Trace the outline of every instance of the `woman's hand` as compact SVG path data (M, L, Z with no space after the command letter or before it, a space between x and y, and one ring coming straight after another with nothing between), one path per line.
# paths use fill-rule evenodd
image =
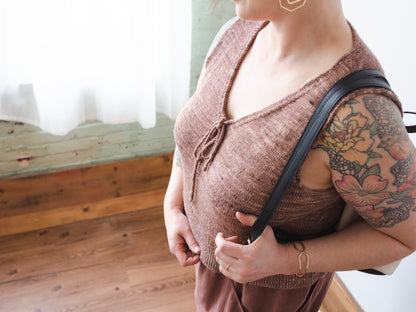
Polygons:
M260 279L270 275L281 274L293 274L292 269L288 263L289 253L287 245L279 244L276 240L272 228L268 225L264 232L255 242L250 245L242 245L238 243L238 237L225 238L221 232L217 235L215 240L217 247L215 252L216 260L220 266L220 272L225 276L239 283L245 283ZM255 216L245 214L237 212L236 216L239 221L246 226L252 226L256 220Z
M176 147L175 150L171 175L168 187L165 195L164 204L164 216L170 252L175 255L182 266L186 266L193 265L199 262L200 247L198 245L190 228L188 220L183 211L183 177L181 156L179 151Z
M200 248L197 243L191 230L189 224L188 219L180 209L173 208L165 209L165 224L167 232L169 248L171 253L175 255L182 266L186 266L193 265L199 262L200 258Z

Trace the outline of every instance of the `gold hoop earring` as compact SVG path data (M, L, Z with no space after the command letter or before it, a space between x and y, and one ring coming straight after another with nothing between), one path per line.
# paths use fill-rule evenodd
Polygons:
M282 8L290 12L293 12L301 8L306 4L307 0L279 0L279 1L281 8Z

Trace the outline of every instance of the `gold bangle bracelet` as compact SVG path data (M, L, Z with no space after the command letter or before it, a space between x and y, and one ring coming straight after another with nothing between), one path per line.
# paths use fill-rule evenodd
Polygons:
M298 242L292 242L292 244L297 251L299 252L298 255L299 268L299 272L295 274L298 277L303 277L307 272L309 268L310 257L309 254L304 250L306 249L304 244L302 242L296 241ZM306 270L302 271L302 256L305 256L306 260L306 264L305 269ZM301 245L301 248L298 248L296 244L297 243Z

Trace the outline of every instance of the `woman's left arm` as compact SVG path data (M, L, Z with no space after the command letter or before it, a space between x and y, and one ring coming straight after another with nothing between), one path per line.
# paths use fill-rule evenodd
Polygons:
M332 122L313 149L322 155L329 168L334 186L347 203L354 207L363 219L349 226L342 231L323 237L303 242L310 257L309 272L324 272L371 268L390 263L411 254L416 248L416 178L415 149L408 136L397 106L389 99L380 95L365 95L353 99L337 112ZM225 239L220 233L217 237L217 259L221 266L220 269L223 274L237 281L246 282L274 274L293 274L299 272L298 253L290 244L281 245L275 242L271 228L267 228L264 234L251 246L239 246L231 239ZM246 225L254 224L254 217L240 215L237 217ZM262 254L262 249L267 249L269 256ZM303 268L306 263L303 256ZM259 265L264 267L258 270ZM224 265L230 269L225 270ZM270 256L275 258L270 261Z
M327 268L336 270L365 269L389 263L404 257L416 250L416 177L415 148L410 140L397 107L390 99L380 95L367 95L358 97L348 102L336 115L333 121L324 133L316 148L328 155L328 165L330 169L334 186L347 203L354 207L365 222L361 222L333 235L342 244L341 253L345 255L352 255L351 259L347 259L332 267L319 257L310 268L317 271ZM320 248L318 243L312 241L308 243L311 253L315 250L325 257L330 256L330 249ZM346 253L348 247L352 253Z

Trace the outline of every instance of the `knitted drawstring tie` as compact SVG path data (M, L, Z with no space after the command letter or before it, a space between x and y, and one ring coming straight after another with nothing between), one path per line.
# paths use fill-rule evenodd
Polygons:
M226 118L222 117L215 123L211 127L201 140L195 149L194 153L196 160L194 168L193 177L191 199L194 199L196 174L202 164L202 171L207 171L209 168L221 144L225 134L226 124L225 125Z

